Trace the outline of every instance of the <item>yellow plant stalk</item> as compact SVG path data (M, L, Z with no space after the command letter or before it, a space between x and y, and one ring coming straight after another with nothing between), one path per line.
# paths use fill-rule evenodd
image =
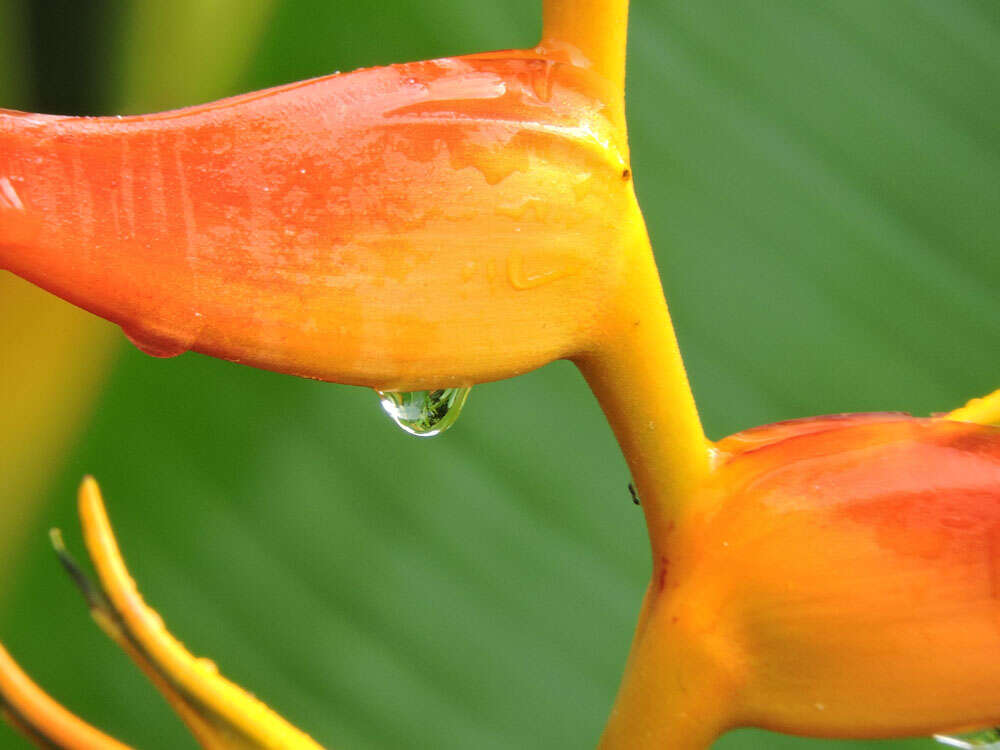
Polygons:
M160 616L146 605L123 561L96 482L88 476L79 488L79 507L88 553L98 575L99 587L94 586L64 549L61 535L53 530L53 544L62 562L83 593L96 623L131 657L174 708L203 747L209 750L319 750L319 745L279 717L257 699L220 675L212 661L194 656L167 631ZM127 747L99 732L67 712L30 681L4 649L0 648L0 704L13 723L40 746L74 750L123 750Z
M319 746L304 734L288 724L258 700L221 676L211 662L193 657L164 627L162 619L145 604L125 566L105 511L98 486L92 478L86 478L79 489L79 508L87 547L106 597L108 607L93 610L100 626L127 651L164 694L205 748L267 748L271 750L317 750Z

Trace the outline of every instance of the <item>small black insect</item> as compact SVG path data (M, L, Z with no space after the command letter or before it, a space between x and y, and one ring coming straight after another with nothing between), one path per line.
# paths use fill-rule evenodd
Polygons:
M637 506L641 505L640 498L634 485L631 481L628 485L628 490L632 499L633 503Z

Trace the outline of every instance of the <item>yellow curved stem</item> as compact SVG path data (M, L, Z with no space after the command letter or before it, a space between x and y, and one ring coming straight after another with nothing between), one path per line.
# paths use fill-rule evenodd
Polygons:
M970 422L987 425L1000 425L1000 388L991 394L970 400L967 404L947 414L946 418L952 420Z
M0 644L0 708L8 720L28 738L43 748L58 748L62 750L130 750L129 746L123 744L96 729L72 714L49 696L23 672L7 651Z
M681 357L643 221L636 204L633 215L622 223L626 235L626 279L619 297L609 307L604 328L598 334L599 346L576 362L606 414L629 465L645 513L654 561L653 580L660 578L662 561L673 546L672 531L711 469L712 445L705 436ZM716 654L706 653L696 634L686 634L668 625L671 637L662 637L666 613L652 584L639 616L632 647L619 692L599 745L599 750L705 750L725 727L732 683Z
M631 214L622 220L622 230L625 234L625 278L618 297L609 304L603 328L595 338L601 342L595 349L575 360L606 414L629 465L645 513L654 556L658 555L685 501L710 471L711 444L705 437L674 332L646 231L636 203Z
M103 629L121 645L152 680L178 712L204 747L211 750L321 750L320 746L305 734L288 723L264 704L219 674L214 665L193 655L167 631L161 618L145 604L126 568L110 526L96 481L88 476L79 488L79 508L87 547L107 601L92 603L92 612Z
M579 49L597 72L612 82L621 96L621 106L624 101L624 91L628 4L628 0L545 0L543 7L543 45L548 42L567 43Z

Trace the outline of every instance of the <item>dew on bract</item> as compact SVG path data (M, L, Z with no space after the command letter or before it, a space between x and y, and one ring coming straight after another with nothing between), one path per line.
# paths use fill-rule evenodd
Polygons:
M199 313L191 313L189 324L184 325L179 333L165 334L138 327L128 327L122 326L122 330L129 341L145 354L158 358L170 358L178 356L191 350L201 332L203 321Z
M994 728L978 732L956 735L948 735L937 734L933 737L937 742L943 745L964 750L1000 750L1000 728Z
M383 409L401 429L411 434L422 437L429 437L437 435L446 430L455 423L472 388L462 387L409 392L393 391L376 391L379 396Z
M165 337L157 337L142 333L135 333L122 329L130 342L147 355L158 358L172 358L187 352L190 348L184 344Z
M196 661L200 668L212 674L217 674L219 670L215 662L208 658L200 657Z

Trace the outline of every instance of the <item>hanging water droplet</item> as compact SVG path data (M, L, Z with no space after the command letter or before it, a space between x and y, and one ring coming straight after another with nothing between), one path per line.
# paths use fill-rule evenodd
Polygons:
M934 739L940 744L964 750L1000 750L1000 727L973 733L957 735L947 735L935 734Z
M472 388L464 387L409 392L393 391L377 391L383 408L399 427L408 433L422 437L431 437L439 434L455 423Z
M170 358L178 356L188 351L189 347L183 343L164 337L160 337L143 333L135 333L122 329L126 336L140 351L150 356L158 358Z
M138 349L148 355L159 358L168 358L175 357L190 351L201 332L203 321L200 313L191 313L188 325L178 328L169 334L137 326L122 327L123 333Z

